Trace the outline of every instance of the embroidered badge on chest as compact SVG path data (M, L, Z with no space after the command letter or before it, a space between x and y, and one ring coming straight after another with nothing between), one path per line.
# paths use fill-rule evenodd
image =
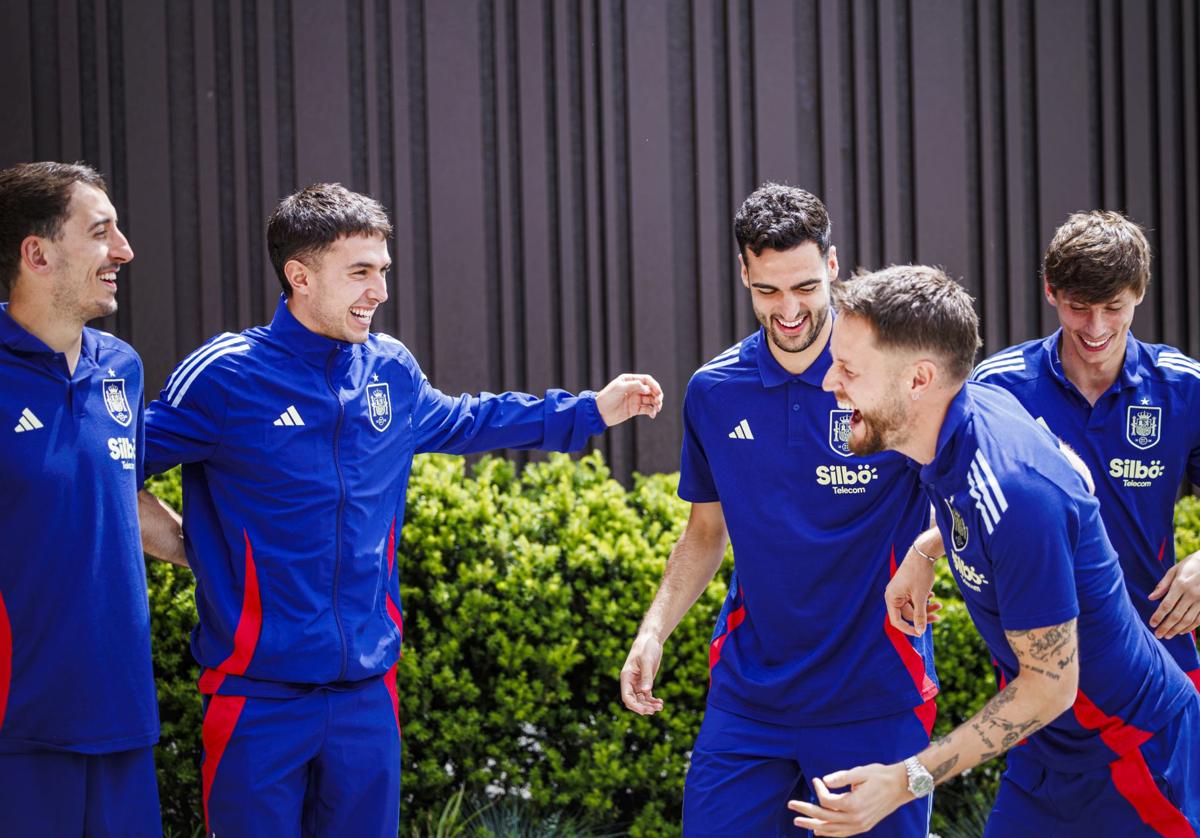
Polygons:
M390 399L390 392L388 383L379 383L369 384L366 389L368 416L372 425L377 431L382 432L390 426L392 419L392 409Z
M1127 412L1126 437L1129 443L1140 450L1145 450L1151 448L1159 442L1161 431L1161 408L1146 405L1128 406Z
M851 454L849 443L851 432L851 418L854 411L845 409L831 409L829 419L829 429L828 442L831 449L837 454L848 458Z
M105 378L102 385L105 408L113 420L125 427L129 426L132 420L132 412L126 396L125 379L121 378Z
M963 518L954 507L949 499L945 501L951 517L952 527L951 526L952 543L954 550L959 551L964 550L968 543L969 535L967 527Z

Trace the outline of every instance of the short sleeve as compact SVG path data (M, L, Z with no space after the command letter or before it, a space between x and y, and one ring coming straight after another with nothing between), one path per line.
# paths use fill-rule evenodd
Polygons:
M700 417L699 398L690 386L683 404L683 436L678 494L681 499L694 503L704 503L718 501L719 497L697 424Z
M1075 579L1076 550L1079 544L1080 514L1075 500L1041 477L1031 475L1030 479L994 489L982 502L990 502L998 517L988 540L989 556L1002 627L1007 631L1029 630L1062 624L1078 616L1079 610Z

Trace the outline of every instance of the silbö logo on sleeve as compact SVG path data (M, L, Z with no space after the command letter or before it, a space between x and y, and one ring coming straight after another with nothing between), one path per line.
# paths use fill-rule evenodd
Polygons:
M834 494L842 495L851 494L863 494L867 491L866 486L879 476L876 468L867 464L863 464L856 467L837 465L830 466L824 465L816 467L817 485L830 486Z

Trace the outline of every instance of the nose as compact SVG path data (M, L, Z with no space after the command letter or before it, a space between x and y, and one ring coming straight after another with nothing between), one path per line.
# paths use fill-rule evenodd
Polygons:
M378 305L384 303L388 298L386 273L378 272L374 275L367 292L368 299L374 304Z
M1087 325L1093 336L1100 336L1106 332L1103 311L1099 310L1091 310L1087 320Z
M109 254L112 261L119 264L127 263L134 258L134 253L128 240L120 230L114 226L112 240L109 250Z
M835 374L835 367L831 365L827 371L822 381L822 389L827 392L836 392L838 389L838 380Z

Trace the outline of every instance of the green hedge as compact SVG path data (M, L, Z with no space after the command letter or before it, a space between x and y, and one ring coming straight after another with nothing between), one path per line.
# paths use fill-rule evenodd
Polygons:
M486 457L465 475L462 459L418 456L412 473L407 514L399 555L406 634L399 681L404 741L402 833L418 823L434 822L455 791L512 796L534 811L568 813L577 820L642 836L676 836L687 756L701 719L707 683L707 641L726 589L728 566L711 585L669 641L656 691L666 703L658 717L639 717L623 709L617 677L644 610L654 594L668 554L686 519L687 506L675 496L676 475L637 477L631 491L614 482L598 453L574 461L560 454L517 470L510 461ZM199 799L200 705L188 642L195 615L190 572L150 561L149 570L155 665L163 727L157 758L165 824L173 835L194 835L201 820ZM947 573L939 574L937 592L946 604L934 638L943 689L936 733L964 720L995 690L988 658ZM998 771L994 766L977 770L938 792L934 827L944 829L990 801ZM1180 505L1179 535L1200 542L1200 503ZM152 492L179 506L178 472L151 481Z

